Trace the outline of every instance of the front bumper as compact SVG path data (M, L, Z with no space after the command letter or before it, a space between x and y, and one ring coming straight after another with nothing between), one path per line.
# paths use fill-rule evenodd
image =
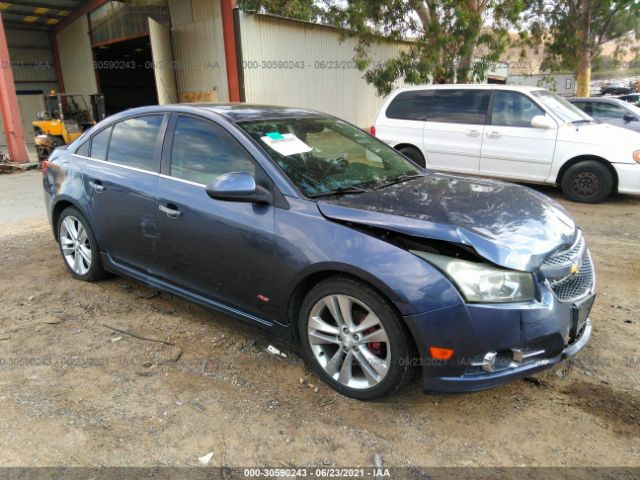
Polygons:
M404 317L415 339L420 356L419 360L422 371L424 391L433 392L462 393L487 389L529 376L554 365L566 358L574 355L588 343L592 330L589 316L594 297L595 278L592 287L586 295L575 301L559 301L549 284L541 284L541 296L536 302L516 304L460 304L430 312ZM428 354L430 346L454 349L454 355L448 360L433 360Z
M563 360L576 354L585 347L591 337L592 327L590 319L588 319L580 336L557 355L532 361L513 368L509 368L491 373L487 373L472 375L463 375L459 377L423 377L425 391L450 393L473 392L488 389L527 377L557 364Z
M612 165L616 171L618 179L618 193L640 195L640 164L634 163L613 163Z

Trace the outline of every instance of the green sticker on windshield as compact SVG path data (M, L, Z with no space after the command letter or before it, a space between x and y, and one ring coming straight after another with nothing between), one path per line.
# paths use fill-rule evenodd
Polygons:
M277 132L267 132L266 135L268 137L272 140L284 140L285 138L281 133Z

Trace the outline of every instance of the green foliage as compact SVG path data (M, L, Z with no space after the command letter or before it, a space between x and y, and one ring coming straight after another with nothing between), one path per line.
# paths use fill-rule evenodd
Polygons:
M320 20L320 14L324 11L319 8L318 3L312 0L297 0L293 1L281 0L238 0L238 6L241 10L252 11L257 11L263 13L269 13L289 18L312 22Z
M583 1L590 1L591 16L589 45L591 56L591 61L597 63L603 44L610 41L618 41L618 55L627 47L630 38L640 39L640 3L636 0L533 0L530 6L529 15L532 25L529 43L535 45L544 45L545 49L541 69L548 71L577 71L580 48L579 34L580 30L580 8Z
M468 82L476 78L482 78L492 63L497 62L509 43L508 31L518 25L526 0L357 0L353 1L327 0L264 1L254 0L240 3L242 9L252 9L304 20L318 21L347 29L347 35L357 36L358 42L355 53L356 65L365 72L364 78L375 87L380 95L388 94L399 79L414 84L432 82L437 83ZM397 40L408 39L404 52L386 62L374 65L368 53L373 43L381 41L381 37Z
M380 95L389 94L397 80L415 84L431 82L437 83L468 82L483 76L492 63L497 61L508 45L508 29L517 25L524 6L523 0L435 0L427 1L405 0L358 0L345 3L341 2L330 4L325 17L339 25L352 31L359 39L356 58L361 69L366 69L364 78L375 87ZM372 65L368 53L372 43L380 40L380 36L393 39L411 39L404 51L394 58L381 64ZM490 24L491 28L485 28L485 24Z

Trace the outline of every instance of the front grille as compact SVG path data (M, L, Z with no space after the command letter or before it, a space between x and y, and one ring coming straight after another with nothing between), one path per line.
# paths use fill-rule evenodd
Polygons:
M548 266L552 267L561 266L573 263L576 258L584 248L585 244L583 235L579 235L577 240L569 249L561 251L546 258L543 263L543 267Z
M590 257L587 253L584 256L578 273L556 282L551 283L551 287L557 298L563 302L573 301L587 294L592 289L594 282L594 277L593 266Z

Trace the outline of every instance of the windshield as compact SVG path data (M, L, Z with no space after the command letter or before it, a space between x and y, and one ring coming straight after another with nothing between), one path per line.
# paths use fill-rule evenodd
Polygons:
M423 171L396 151L357 128L337 119L322 117L316 118L294 118L243 122L239 124L254 140L258 142L304 195L310 197L334 193L355 193L385 185L408 176L418 176Z
M546 90L537 90L530 93L551 111L564 121L568 123L581 122L590 122L594 120L581 110L553 92Z
M640 106L630 103L625 103L624 106L628 110L636 115L640 115Z

